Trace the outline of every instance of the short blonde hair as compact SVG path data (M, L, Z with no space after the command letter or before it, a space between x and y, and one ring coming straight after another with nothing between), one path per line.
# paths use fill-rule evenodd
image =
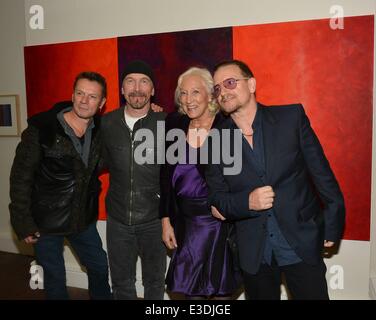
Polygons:
M213 97L213 92L214 82L212 77L209 71L205 68L191 67L179 76L177 83L177 86L175 92L175 97L174 99L180 113L185 113L181 104L180 99L181 89L180 87L184 77L192 75L198 76L204 81L207 92L210 98L208 105L209 110L212 114L216 114L219 110L219 106L217 102Z

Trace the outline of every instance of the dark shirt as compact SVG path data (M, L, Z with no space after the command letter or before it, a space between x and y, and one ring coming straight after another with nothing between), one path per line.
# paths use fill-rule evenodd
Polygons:
M283 235L279 227L273 208L261 212L267 215L267 234L264 251L263 262L271 265L273 254L276 261L279 266L294 264L302 261L296 254ZM248 151L245 156L249 156L254 167L260 178L266 186L265 179L265 158L263 137L262 118L262 113L259 106L258 106L252 126L253 132L253 150L247 141L243 136L243 144L247 145L244 150Z
M91 143L92 135L92 130L95 126L94 121L90 122L86 130L84 135L80 138L75 135L74 131L68 124L65 120L63 116L65 112L72 110L72 106L61 111L57 114L57 118L63 128L65 132L70 138L77 152L80 156L82 160L86 167L88 166L88 161Z

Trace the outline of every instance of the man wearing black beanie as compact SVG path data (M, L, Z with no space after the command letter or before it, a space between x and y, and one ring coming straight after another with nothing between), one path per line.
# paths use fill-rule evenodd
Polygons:
M136 263L139 255L141 259L143 284L144 288L144 299L151 300L162 300L164 295L164 284L166 264L166 251L161 239L162 232L158 212L159 208L160 188L159 183L160 167L157 161L143 163L137 156L137 147L141 147L143 142L140 136L146 129L153 134L154 144L145 149L147 156L156 159L158 146L157 135L158 121L164 121L165 113L152 111L150 101L154 93L154 77L152 69L145 61L135 60L126 65L122 75L122 84L121 91L126 101L126 105L103 116L102 123L102 130L104 146L104 158L110 174L110 186L106 197L107 223L107 244L114 299L137 299L135 283L136 279Z

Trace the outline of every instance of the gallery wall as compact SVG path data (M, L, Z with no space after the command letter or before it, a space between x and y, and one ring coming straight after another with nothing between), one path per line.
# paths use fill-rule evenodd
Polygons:
M43 45L25 47L25 62L28 116L48 109L57 101L70 99L75 75L84 70L90 70L102 73L107 78L109 90L106 111L114 110L124 103L119 89L121 85L120 80L125 64L135 59L143 59L151 65L155 73L155 92L154 101L170 112L175 110L174 93L178 76L191 66L205 66L211 71L218 62L235 58L247 62L253 71L257 81L257 100L265 105L302 103L320 140L344 194L347 212L344 239L369 241L370 232L370 211L372 132L373 66L373 40L374 18L370 15L344 18L346 28L333 30L329 19L325 19L208 29L113 38L107 39ZM103 178L104 186L101 197L101 219L105 219L104 196L107 190L107 178Z
M346 20L343 30L334 31L323 48L317 44L317 40L323 41L327 37L309 22L333 17L332 5L340 5L346 17L374 15L376 0L314 1L288 0L284 1L272 0L263 1L249 0L235 0L230 2L226 0L207 1L197 0L186 1L180 0L110 0L106 1L94 0L1 0L0 5L0 38L2 45L0 64L0 94L14 93L20 95L20 116L21 128L26 128L26 98L24 46L28 47L49 44L54 45L67 44L84 45L82 41L118 41L121 37L147 36L193 30L206 30L216 28L232 28L232 37L237 38L237 27L241 27L238 40L234 41L233 54L251 64L257 76L259 97L265 103L286 103L299 101L303 103L321 140L348 199L356 203L358 188L369 190L370 175L364 182L354 178L357 184L350 186L345 183L346 172L339 170L345 161L357 177L359 172L353 167L355 151L349 149L343 159L336 156L337 152L343 152L342 144L347 146L354 136L368 132L370 123L348 123L339 109L342 103L335 104L334 97L338 97L340 103L352 97L346 94L353 86L365 88L362 82L354 82L336 94L327 91L332 87L338 73L349 72L346 65L341 66L337 62L350 55L358 56L358 50L340 50L326 59L319 75L311 67L313 79L300 76L290 80L298 84L295 89L288 80L286 86L292 90L288 91L279 77L274 78L276 69L297 75L304 60L283 60L274 52L267 50L266 60L273 56L274 65L265 64L261 54L256 61L247 60L253 50L266 50L273 42L286 51L293 49L307 53L316 49L322 53L329 49L334 36L340 38L344 33L348 36L355 31L347 30ZM355 237L366 239L371 229L370 240L343 240L338 253L325 259L328 269L327 278L331 284L339 266L344 273L344 287L330 286L330 297L336 299L363 299L368 297L369 287L376 274L376 219L371 219L371 228L367 228L367 218L357 219L354 206L350 229L345 234L352 236L352 230L363 230ZM8 208L9 171L19 137L9 138L1 137L0 142L0 188L3 192L0 197L0 250L25 253L30 252L15 239L10 227ZM87 286L86 277L68 248L65 253L68 284L83 287ZM277 27L280 22L290 36L310 38L302 48L285 39L282 34L275 33L273 41L262 35L262 31ZM114 88L111 106L117 107L119 97L118 86L118 66L103 67L102 70ZM40 5L44 10L44 29L30 28L31 10L33 5ZM242 31L245 35L243 39L256 33L261 34L257 40L261 47L249 46L242 54ZM349 125L355 130L339 141L333 132L338 129L337 123ZM56 92L56 99L69 96L71 88L65 83L60 87L54 87L51 92ZM308 32L301 34L297 30L289 29L289 22L305 24L308 20ZM361 150L363 159L368 159L369 146L366 140L364 148L351 143L357 152ZM309 102L303 97L308 83L317 97ZM342 121L326 124L327 116L334 118L335 110ZM105 221L99 221L98 228L105 242ZM66 67L53 77L58 80L61 74L76 74ZM141 278L138 264L137 289L142 296ZM342 48L353 48L354 42L345 40ZM371 202L373 211L371 218L375 215L376 204L373 196ZM285 95L275 94L268 86L277 90L285 91ZM319 60L313 55L308 63L315 65ZM340 80L346 85L351 75ZM359 205L364 207L368 204L363 199ZM324 105L335 105L333 111ZM105 49L103 61L108 61ZM82 66L90 67L84 59ZM43 89L34 95L45 94ZM356 43L359 35L353 34ZM322 96L326 103L320 103ZM373 186L376 181L373 173ZM72 55L68 60L77 57ZM71 79L65 78L70 83Z

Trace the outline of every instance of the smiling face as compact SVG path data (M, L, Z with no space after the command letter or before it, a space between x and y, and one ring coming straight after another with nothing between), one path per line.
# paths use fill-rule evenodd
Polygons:
M73 108L72 110L77 117L83 119L89 119L93 117L97 113L98 109L102 108L106 100L103 96L103 88L98 82L89 80L84 78L77 81L74 91L72 95Z
M208 106L210 100L210 96L207 88L204 81L200 76L192 74L193 75L186 75L182 80L180 87L180 91L179 100L182 108L189 118L194 119L198 119L202 117L210 116L210 112Z
M124 79L122 86L122 94L123 94L128 106L134 109L141 109L145 107L150 108L150 100L154 93L154 89L153 84L150 78L144 74L136 73L132 73L127 75Z
M248 104L255 98L254 94L256 89L256 82L254 78L246 79L237 65L228 65L221 67L215 72L214 77L214 84L220 86L221 90L217 100L223 111L227 113L235 112L239 109ZM223 81L230 78L237 79L236 86L234 89L228 89L223 85Z

